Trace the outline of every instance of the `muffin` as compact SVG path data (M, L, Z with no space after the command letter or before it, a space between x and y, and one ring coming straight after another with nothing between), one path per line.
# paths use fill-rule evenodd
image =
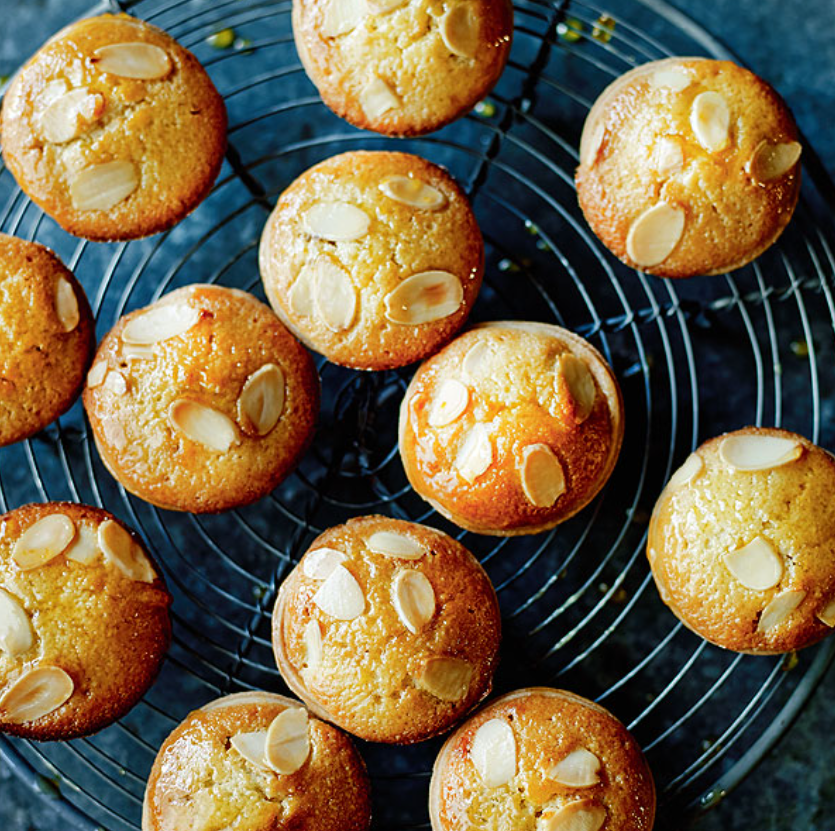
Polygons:
M70 739L94 733L125 715L152 685L170 643L169 596L161 577L138 536L104 510L77 504L59 502L27 505L0 517L0 732L38 740Z
M51 251L41 245L0 233L0 447L34 435L69 409L80 393L95 345L94 323L85 293L73 275Z
M164 32L134 17L107 14L76 22L55 35L21 69L4 96L0 132L4 161L25 193L68 232L94 240L128 240L166 230L191 212L208 194L222 165L226 143L226 111L221 97L195 57Z
M483 275L484 253L482 237L467 198L446 170L416 156L403 153L358 151L331 157L305 172L283 192L261 235L260 270L267 296L279 317L303 342L335 363L359 369L379 370L405 365L434 352L462 327L478 294Z
M512 3L505 0L344 0L293 0L292 19L296 48L305 71L329 108L357 127L395 136L415 136L436 130L465 113L492 89L504 69L510 50L513 28Z
M159 507L196 513L216 512L253 502L273 489L293 469L312 439L319 403L319 381L310 356L266 306L242 291L211 285L192 285L167 294L155 303L121 318L100 344L82 396L97 448L107 469L128 491Z
M770 85L749 71L731 62L696 58L671 58L639 66L614 81L596 100L583 129L576 180L579 203L593 231L612 252L630 266L664 277L685 277L726 272L751 262L776 241L790 220L800 192L800 147L797 129L788 107Z
M771 654L793 651L819 641L835 628L835 507L831 498L835 488L835 458L800 435L777 429L748 427L709 440L692 453L671 478L655 506L649 529L647 554L661 599L687 627L714 644L740 653Z
M494 322L473 327L419 367L406 392L400 409L399 448L406 475L416 492L447 518L463 528L482 534L507 536L542 532L568 519L590 502L608 480L617 459L623 437L622 400L614 375L602 356L582 338L557 326L528 322Z
M370 788L363 761L348 737L335 728L311 717L299 702L267 692L252 692L225 696L194 711L171 733L160 749L148 779L143 806L142 831L171 831L231 828L241 831L265 831L269 829L316 829L320 831L365 831L370 825Z
M278 667L288 686L319 716L364 739L392 743L415 743L445 731L490 691L500 638L500 614L496 595L488 577L472 554L451 537L425 526L379 516L355 518L320 535L281 586L273 617L273 644Z
M431 782L429 805L432 831L466 831L471 828L510 828L529 831L650 831L654 822L655 792L652 775L636 741L616 718L599 705L568 692L545 688L529 688L507 694L487 705L449 736L435 763Z

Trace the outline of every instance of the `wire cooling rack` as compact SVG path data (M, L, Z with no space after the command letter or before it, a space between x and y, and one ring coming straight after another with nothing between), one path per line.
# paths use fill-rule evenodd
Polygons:
M97 245L70 238L23 196L6 169L0 170L0 229L50 245L71 266L88 292L102 336L119 316L185 283L217 282L262 294L257 269L257 241L268 212L283 188L306 167L338 151L396 146L446 165L470 193L488 245L486 279L473 319L529 318L559 323L591 339L613 365L624 390L628 431L618 468L603 494L577 517L545 535L497 541L454 530L409 491L396 451L397 408L412 370L360 374L319 361L325 400L317 440L295 475L254 506L217 516L180 515L154 509L115 485L96 455L79 406L31 441L0 450L0 508L7 510L29 501L71 499L104 506L140 530L162 563L174 596L175 644L157 684L126 719L93 737L65 743L40 744L2 738L0 753L80 828L138 829L144 782L160 742L191 709L220 694L254 688L285 691L271 656L269 618L277 586L317 532L357 514L379 512L436 525L455 534L480 557L497 587L506 628L497 693L530 683L563 686L600 701L624 720L646 750L660 789L660 824L681 827L684 816L711 806L748 773L798 714L833 657L835 639L786 659L743 657L712 648L682 628L658 600L643 553L648 515L665 479L692 447L711 435L749 423L786 426L833 447L835 338L833 231L819 224L832 185L807 147L804 194L795 219L779 243L751 266L726 276L671 283L624 268L599 246L579 215L571 179L584 115L603 85L635 64L673 54L728 55L716 41L679 14L656 0L612 0L604 10L589 3L517 0L512 58L495 92L470 115L430 137L397 142L355 130L327 112L301 69L291 40L290 3L255 0L137 0L102 4L90 13L121 9L166 29L199 56L225 97L231 117L227 163L210 198L171 232L129 244ZM426 828L429 772L441 739L405 749L360 744L373 780L375 829Z

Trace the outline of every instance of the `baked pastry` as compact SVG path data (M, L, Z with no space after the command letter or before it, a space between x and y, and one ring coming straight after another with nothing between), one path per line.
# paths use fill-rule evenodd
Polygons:
M5 162L19 184L31 199L70 233L94 240L125 240L146 236L167 229L191 212L209 192L220 169L226 145L226 110L222 99L197 59L163 31L131 16L108 14L75 22L55 35L21 69L4 95L0 136Z
M797 129L788 107L770 85L749 71L731 62L696 58L670 58L639 66L617 79L596 99L583 128L576 180L579 203L593 231L612 252L629 265L659 276L680 277L727 272L752 261L776 241L790 220L800 192L800 147Z
M320 535L281 586L273 617L273 644L278 667L290 689L316 714L365 740L409 744L443 732L490 692L500 639L500 613L495 592L488 577L472 554L451 537L425 526L379 516L355 518Z
M558 326L529 322L494 322L475 326L421 365L406 391L400 411L399 448L406 474L414 490L447 518L463 528L483 534L507 536L542 532L568 519L590 502L608 480L617 459L623 437L622 400L613 372L598 351L580 337Z
M466 831L471 828L534 828L552 831L651 831L655 812L655 789L651 773L636 741L616 718L597 704L566 691L544 688L528 688L507 694L488 704L461 726L448 738L435 762L430 788L430 818L433 831Z
M58 502L23 506L0 517L0 732L39 740L68 739L94 733L125 715L152 685L170 643L169 594L156 567L137 535L103 509Z
M711 439L699 447L673 475L656 503L649 528L647 554L661 598L686 626L714 644L740 653L771 654L793 651L818 641L835 628L835 473L835 458L800 435L783 430L749 427Z
M370 788L363 761L348 737L332 726L311 717L299 702L267 692L251 692L225 696L194 711L167 737L157 756L148 779L143 806L142 831L170 831L233 828L237 831L265 831L269 829L316 829L320 831L366 831L370 823Z
M0 447L36 434L67 410L79 395L95 346L94 322L84 290L72 274L51 251L41 245L0 233Z
M100 344L82 398L104 466L128 491L159 507L196 513L215 512L250 503L265 495L290 473L311 442L318 410L319 382L311 357L266 306L242 291L211 285L191 285L167 294L155 303L121 318Z
M505 0L298 0L293 0L292 21L296 47L305 71L329 108L355 126L390 135L413 136L436 130L465 113L490 91L501 75L509 55L513 29L512 3Z
M300 175L284 192L265 226L260 245L260 270L268 298L277 314L297 337L332 361L352 368L380 370L405 365L428 355L449 340L462 327L478 294L483 275L484 253L481 234L466 196L445 170L419 157L403 153L357 151L329 158Z

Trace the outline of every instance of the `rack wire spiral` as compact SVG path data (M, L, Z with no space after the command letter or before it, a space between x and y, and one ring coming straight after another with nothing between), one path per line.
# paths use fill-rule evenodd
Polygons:
M277 586L317 532L357 514L379 512L435 525L453 533L481 558L499 592L506 637L496 691L532 684L564 686L601 702L622 718L645 748L659 787L662 823L680 827L683 814L708 808L748 772L791 723L833 658L835 638L789 659L745 657L715 650L682 628L657 599L643 554L648 513L670 471L704 438L749 423L787 426L830 448L835 444L831 368L835 362L833 228L822 226L820 205L834 190L811 152L805 152L806 183L796 218L778 245L752 265L731 275L675 283L646 277L617 263L585 228L572 187L582 117L603 86L633 65L673 54L728 55L716 41L658 0L612 0L605 11L588 2L516 0L514 47L507 70L491 97L464 119L427 138L396 142L352 129L325 110L301 69L292 43L289 0L112 0L90 11L124 10L167 30L200 57L226 99L230 117L228 161L210 198L191 216L167 234L129 244L95 245L68 237L22 194L5 168L0 171L0 230L46 243L74 270L89 294L101 336L121 314L190 282L217 282L261 294L256 255L260 230L281 189L310 164L345 149L398 146L448 166L472 197L487 245L487 277L473 319L530 318L559 323L591 339L612 364L623 387L627 418L625 448L612 481L589 509L547 535L498 541L454 530L409 491L396 451L396 413L412 368L384 373L356 373L319 361L324 397L318 439L297 472L271 495L250 507L213 517L166 513L131 497L111 480L95 453L79 405L33 440L0 450L0 509L34 501L68 499L102 505L136 527L152 546L174 594L175 641L160 680L130 715L96 736L66 743L41 744L2 738L0 752L30 784L44 792L81 828L138 829L144 783L159 744L189 710L220 694L254 687L285 691L270 649L269 617ZM439 740L404 749L361 744L373 780L375 829L427 828L426 792ZM214 49L206 38L230 27L237 37L230 50Z

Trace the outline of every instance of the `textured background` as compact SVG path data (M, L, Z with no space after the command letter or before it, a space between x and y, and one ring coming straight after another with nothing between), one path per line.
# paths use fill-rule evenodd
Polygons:
M835 134L829 122L835 110L835 40L832 36L833 0L673 0L671 4L686 13L726 44L742 61L770 81L790 104L803 131L822 158L831 175L835 176ZM727 829L757 829L761 831L835 831L835 744L832 740L832 701L835 697L835 672L830 672L816 695L787 737L738 789L695 825L695 831L717 831ZM7 76L53 32L90 8L90 0L0 0L3 24L0 40L0 76ZM67 824L55 813L48 799L17 780L0 759L0 828L4 831L54 831Z

